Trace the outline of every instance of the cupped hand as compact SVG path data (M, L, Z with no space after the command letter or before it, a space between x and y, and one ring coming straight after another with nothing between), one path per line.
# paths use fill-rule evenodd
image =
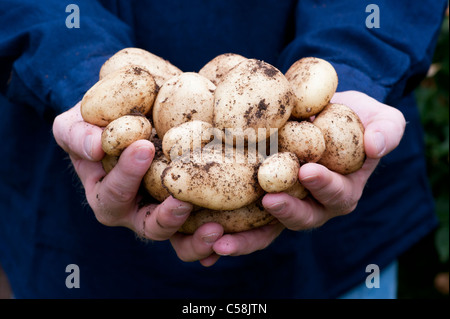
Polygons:
M155 151L154 145L148 140L140 140L133 143L123 151L117 164L107 176L100 161L104 155L101 145L102 128L84 122L80 112L80 102L76 106L56 117L53 124L53 133L56 141L69 155L75 169L84 187L87 200L97 219L101 223L108 226L124 226L134 231L138 236L152 240L165 240L170 239L176 252L181 259L187 261L199 260L206 266L211 265L220 257L213 253L212 246L215 240L223 234L223 228L217 224L208 224L201 227L191 236L180 235L177 231L187 218L192 209L192 205L170 197L160 204L142 205L142 196L138 193L142 179L149 168L154 157Z
M217 255L237 255L248 254L266 247L286 228L296 231L310 229L319 227L332 218L350 213L355 209L360 199L366 183L378 164L381 158L396 148L400 142L404 132L406 122L401 112L360 92L352 91L347 91L334 94L332 102L344 104L353 109L359 116L365 128L364 138L365 150L367 157L361 169L349 175L342 175L334 172L319 164L309 163L302 166L299 171L299 181L310 191L310 196L302 200L290 196L284 193L268 194L263 198L263 206L280 222L242 233L225 235L214 243L213 248Z

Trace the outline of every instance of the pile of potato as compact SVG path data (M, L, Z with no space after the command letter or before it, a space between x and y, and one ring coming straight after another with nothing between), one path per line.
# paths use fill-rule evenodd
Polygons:
M194 204L195 209L179 231L192 234L202 224L212 221L222 224L226 233L248 230L271 222L273 218L261 205L261 197L267 193L285 192L300 199L308 196L307 190L299 183L298 172L301 165L312 162L319 163L340 174L348 174L360 169L365 159L363 140L364 128L358 116L346 105L329 103L338 85L337 75L331 64L322 59L310 57L299 60L284 74L268 63L231 53L220 55L209 62L198 72L183 72L169 62L139 48L126 48L116 53L101 68L99 81L86 93L81 102L81 113L85 121L104 128L102 136L102 147L106 154L101 163L107 173L115 166L122 151L137 139L148 139L154 143L157 151L154 159L142 182L149 194L161 202L169 196Z

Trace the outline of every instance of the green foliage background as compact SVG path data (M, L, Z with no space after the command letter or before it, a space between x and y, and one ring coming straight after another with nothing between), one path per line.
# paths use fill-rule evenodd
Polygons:
M426 152L428 169L428 174L436 202L436 213L440 221L440 226L436 234L435 243L441 262L448 261L449 257L449 22L448 15L443 24L439 41L435 53L433 64L435 74L433 74L423 81L421 85L416 91L417 99L425 131Z

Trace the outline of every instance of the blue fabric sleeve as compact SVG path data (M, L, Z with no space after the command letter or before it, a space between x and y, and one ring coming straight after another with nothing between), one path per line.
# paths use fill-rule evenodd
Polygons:
M366 19L372 12L365 12L368 2L356 0L352 1L330 1L300 0L296 9L296 31L295 38L282 53L280 64L285 71L296 61L302 57L313 56L324 58L333 64L339 76L338 91L357 90L365 93L381 101L395 101L411 92L427 72L431 59L447 3L447 0L426 0L415 3L404 1L381 0L376 2L379 9L379 28L367 28Z
M66 8L70 1L50 0L44 1L22 0L1 0L0 5L0 19L2 23L0 30L0 60L2 64L7 64L10 76L7 83L0 83L0 87L9 100L16 103L31 106L40 114L48 112L59 113L73 106L81 99L83 95L98 79L98 73L101 66L106 59L117 51L133 44L131 29L117 17L110 13L96 1L82 0L76 2L79 8L80 18L80 28L67 28L66 19L72 12L66 12Z

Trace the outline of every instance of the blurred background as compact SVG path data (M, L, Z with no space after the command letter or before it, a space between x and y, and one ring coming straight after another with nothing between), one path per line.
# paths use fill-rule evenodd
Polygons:
M416 91L416 95L425 132L425 137L428 175L436 202L436 213L440 222L438 229L423 240L402 256L399 261L399 283L398 298L404 299L415 298L449 298L449 292L449 15L448 10L444 21L432 64L426 77Z
M449 21L447 8L447 15L442 26L442 30L435 53L433 63L426 78L422 82L416 93L423 124L425 129L425 137L428 171L429 177L436 203L436 213L440 222L439 227L402 256L399 260L399 276L398 299L425 298L449 298L449 292ZM11 297L8 281L0 266L0 299L6 299Z

